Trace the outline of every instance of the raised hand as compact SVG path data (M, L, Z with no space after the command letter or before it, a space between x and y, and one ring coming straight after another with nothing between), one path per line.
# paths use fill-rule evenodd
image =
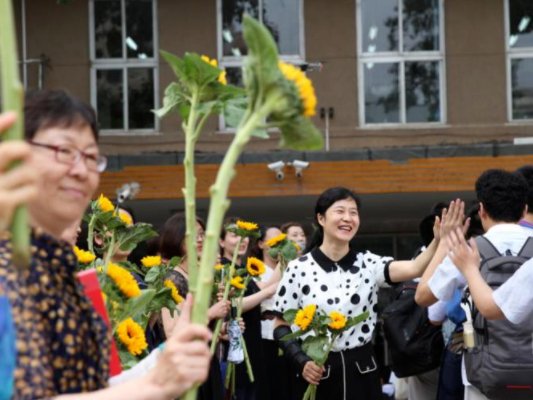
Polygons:
M479 269L480 263L480 256L475 239L471 238L468 244L466 241L463 232L461 228L457 228L446 237L448 249L448 255L456 267L464 274L470 269Z

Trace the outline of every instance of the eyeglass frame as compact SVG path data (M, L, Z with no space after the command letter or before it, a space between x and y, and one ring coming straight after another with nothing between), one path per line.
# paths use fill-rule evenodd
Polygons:
M60 146L36 142L32 140L27 141L31 145L35 146L49 149L54 151L56 161L62 164L74 166L77 163L83 158L85 164L88 169L94 172L102 172L106 170L107 164L107 157L99 154L97 155L89 154L73 146L65 145ZM60 152L65 149L74 151L75 157L71 162L62 161L59 156ZM94 158L96 163L96 169L91 168L87 162L87 158Z

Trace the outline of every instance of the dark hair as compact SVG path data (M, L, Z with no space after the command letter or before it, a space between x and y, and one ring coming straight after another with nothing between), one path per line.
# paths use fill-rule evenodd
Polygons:
M219 238L222 240L224 240L228 231L227 230L226 228L230 225L236 224L236 222L241 218L233 216L229 216L224 219L222 227ZM224 250L219 244L219 253L222 258L224 255Z
M96 115L92 107L72 96L62 90L40 90L30 92L26 95L24 111L25 135L25 140L32 140L38 131L52 127L62 127L87 126L90 128L95 140L98 141L98 129Z
M527 165L520 167L516 172L523 176L525 179L528 185L528 194L527 201L528 209L528 213L533 213L533 165Z
M359 210L361 209L361 201L358 195L349 189L342 187L334 187L326 190L320 195L315 206L314 220L315 222L315 229L311 238L304 252L306 253L312 250L312 249L321 245L323 241L323 228L318 222L317 214L325 215L326 211L336 202L341 200L350 199L354 200Z
M170 259L173 257L184 257L186 254L183 248L183 245L185 241L186 229L186 218L184 213L176 213L165 222L161 230L159 242L159 252L164 259ZM205 224L198 216L196 220L205 231Z
M504 222L515 223L519 221L523 214L527 199L528 187L526 180L522 175L515 173L499 169L491 169L482 173L476 182L475 187L478 201L483 204L484 209L492 220L499 222Z
M479 236L484 234L484 230L479 215L479 202L475 202L468 206L465 212L465 217L470 219L470 223L467 231L465 235L467 239Z
M430 244L434 237L433 228L435 222L435 218L438 216L440 217L444 208L447 208L448 204L444 202L437 202L432 208L430 214L423 218L419 224L419 233L423 243L426 247Z
M283 233L287 233L290 227L299 227L305 232L303 225L301 223L294 221L290 221L288 222L287 222L282 225L281 225L280 229Z
M260 233L260 237L254 240L253 244L250 247L250 251L249 249L250 256L263 260L263 251L259 246L259 242L261 242L265 240L266 234L267 233L269 229L278 229L282 230L279 227L274 225L266 226L261 225L259 228Z

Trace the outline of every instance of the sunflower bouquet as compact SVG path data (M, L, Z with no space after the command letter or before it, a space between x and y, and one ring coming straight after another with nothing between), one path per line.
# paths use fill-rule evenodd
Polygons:
M265 245L270 248L269 253L271 257L279 262L280 266L281 273L283 274L289 262L297 258L298 254L300 250L299 246L293 241L287 238L287 236L285 233L281 233L265 242Z
M149 256L142 258L140 266L127 262L112 262L112 256L118 251L132 251L139 242L152 237L155 233L149 224L140 223L134 224L130 215L117 208L110 199L102 195L91 203L91 211L85 218L89 225L88 244L89 250L74 248L80 269L95 268L101 286L113 333L117 340L120 359L124 369L130 368L147 355L147 344L145 334L145 329L151 317L167 307L172 313L183 299L174 283L166 277L168 273L180 261L177 257L164 264L160 256ZM94 237L99 239L101 246L94 247Z
M368 312L363 313L355 317L348 317L337 311L332 311L327 313L320 309L318 309L316 304L310 304L300 309L293 309L287 310L284 314L284 319L298 328L293 333L284 337L283 340L288 340L303 337L302 344L302 350L318 365L323 367L333 346L337 338L345 331L362 322L368 318L369 314ZM314 400L316 397L317 385L309 384L304 395L303 400Z

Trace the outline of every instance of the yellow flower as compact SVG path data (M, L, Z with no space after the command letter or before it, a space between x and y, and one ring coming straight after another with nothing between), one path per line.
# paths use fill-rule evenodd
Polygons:
M280 243L285 240L287 235L284 233L282 233L270 239L265 242L265 245L272 248L273 247L274 247Z
M216 59L211 59L207 56L202 54L201 58L203 61L217 68L218 68L218 63ZM226 71L221 71L218 77L218 82L224 85L228 84L227 83L226 76Z
M224 267L224 265L220 264L216 264L214 267L215 270L218 271L222 270Z
M346 325L347 320L346 316L339 312L335 311L334 311L329 314L331 321L328 325L331 329L335 330L339 330L343 329Z
M295 247L295 248L297 252L301 251L301 249L299 245L295 242L292 242L294 247Z
M243 279L241 276L235 276L235 277L231 279L230 284L236 288L239 289L244 289L245 287Z
M256 223L239 220L237 220L236 225L238 229L240 229L248 231L253 231L258 230L259 227L258 226Z
M133 224L133 220L130 214L127 212L121 209L120 208L118 214L121 221L127 226L132 226Z
M74 246L73 250L76 256L79 263L84 264L88 264L95 260L96 256L92 253L90 251L86 251L81 249L77 246Z
M116 332L120 342L124 344L127 349L131 354L136 356L141 354L148 347L145 336L144 331L141 326L137 323L131 318L126 319L118 324Z
M171 290L171 295L176 304L179 304L184 300L182 296L180 295L178 290L174 283L169 279L164 280L164 286L170 288Z
M110 263L107 269L107 274L113 281L124 295L129 298L135 297L141 294L141 292L137 282L133 276L129 271L122 267L114 263Z
M112 202L106 197L102 194L101 194L97 201L98 202L98 206L102 212L110 212L114 211L114 206Z
M311 117L315 115L316 111L317 100L312 82L301 69L293 65L280 61L278 65L286 79L293 82L297 89L302 103L303 115L307 117Z
M298 326L301 330L305 331L309 326L313 320L316 310L316 304L311 304L298 311L295 317L294 324Z
M260 260L258 258L252 257L247 258L247 263L246 268L248 272L251 276L257 276L261 275L265 272L266 268L264 263Z
M161 265L162 261L161 257L159 256L146 256L141 259L141 261L142 265L147 268L151 268L152 267Z

